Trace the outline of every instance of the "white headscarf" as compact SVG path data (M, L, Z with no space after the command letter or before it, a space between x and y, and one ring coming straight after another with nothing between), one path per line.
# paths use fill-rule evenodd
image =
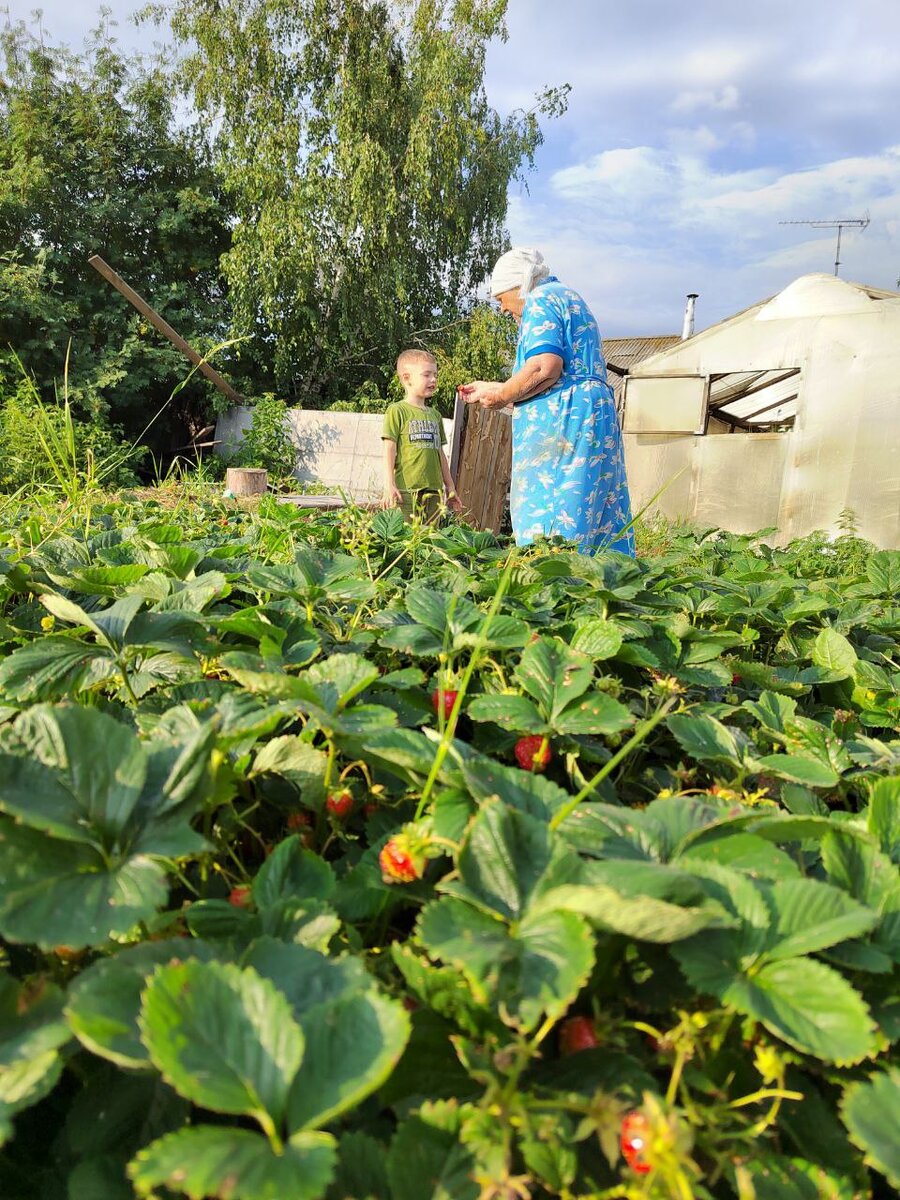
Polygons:
M550 271L544 264L543 256L538 250L521 247L514 247L499 258L493 269L490 286L491 294L495 296L517 287L521 289L520 294L524 297L539 283L548 277Z

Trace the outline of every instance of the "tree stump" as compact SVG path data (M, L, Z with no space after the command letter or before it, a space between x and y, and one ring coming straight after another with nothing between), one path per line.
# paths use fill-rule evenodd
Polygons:
M226 490L230 491L234 496L247 496L264 494L267 489L267 471L259 468L236 468L228 467L226 473Z

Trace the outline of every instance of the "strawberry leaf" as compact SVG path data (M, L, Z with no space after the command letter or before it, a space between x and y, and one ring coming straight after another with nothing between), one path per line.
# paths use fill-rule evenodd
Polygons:
M227 1196L235 1200L316 1200L324 1195L333 1174L336 1160L336 1141L327 1133L301 1133L292 1137L278 1154L261 1135L246 1129L200 1125L168 1134L138 1153L129 1165L128 1171L138 1197L150 1197L158 1187L197 1200Z

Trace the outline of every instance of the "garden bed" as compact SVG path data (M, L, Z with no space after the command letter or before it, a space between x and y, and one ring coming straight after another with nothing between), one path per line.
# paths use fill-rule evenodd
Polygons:
M14 1197L208 1196L246 1200L489 1200L494 1197L734 1197L766 1200L893 1195L900 1181L897 1141L900 924L900 553L815 537L776 551L747 536L670 532L637 562L612 554L585 559L559 543L524 551L458 524L439 530L406 525L397 512L307 512L265 497L254 507L195 497L181 504L143 493L59 514L8 503L0 536L0 924L5 946L0 1041L0 1195Z

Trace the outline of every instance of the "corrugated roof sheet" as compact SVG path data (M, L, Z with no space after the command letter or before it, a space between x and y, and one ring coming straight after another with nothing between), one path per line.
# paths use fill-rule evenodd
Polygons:
M681 341L680 335L675 334L646 337L618 338L603 339L602 345L607 365L621 369L626 369L652 355L667 349Z

